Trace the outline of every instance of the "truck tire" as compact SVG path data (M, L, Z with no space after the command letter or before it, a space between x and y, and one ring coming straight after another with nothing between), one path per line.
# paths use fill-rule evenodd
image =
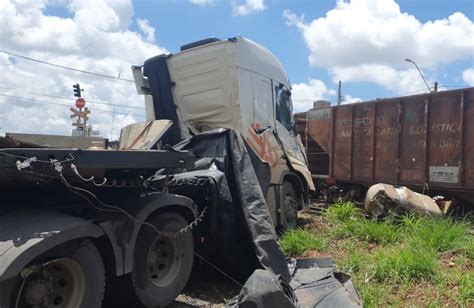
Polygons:
M285 180L282 185L280 190L281 194L281 226L282 230L286 230L296 228L297 224L297 220L298 204L296 196L295 191L291 183Z
M148 221L159 229L159 230L173 235L157 234L157 232L151 228L146 226L140 232L135 246L134 259L134 266L131 277L135 293L142 303L148 307L164 306L172 302L181 292L185 286L192 270L194 255L194 241L192 232L187 232L178 236L173 236L177 232L187 225L187 221L177 213L168 212L157 215Z
M24 280L19 276L0 282L0 308L12 307L71 308L75 307L90 308L101 308L105 285L105 273L101 257L95 246L88 240L81 240L62 245L35 259L31 264L32 271ZM34 265L39 265L35 271Z

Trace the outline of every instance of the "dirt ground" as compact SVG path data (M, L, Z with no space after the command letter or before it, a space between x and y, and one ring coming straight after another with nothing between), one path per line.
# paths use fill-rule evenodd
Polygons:
M237 295L241 288L231 281L226 281L226 277L215 277L205 281L199 281L195 278L192 279L181 295L170 305L168 307L176 308L193 307L206 307L221 308L225 307L225 302Z

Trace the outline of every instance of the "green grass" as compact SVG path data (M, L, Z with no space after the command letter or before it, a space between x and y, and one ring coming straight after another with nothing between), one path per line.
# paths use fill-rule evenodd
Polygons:
M466 241L465 245L461 248L463 253L469 258L472 260L474 260L474 241L472 238L468 238Z
M471 273L461 274L463 273L458 274L458 280L459 294L461 303L466 304L474 304L474 272L469 272Z
M321 216L305 216L306 227L285 233L282 237L280 243L285 253L292 256L308 255L309 251L318 251L318 255L334 256L339 269L351 275L366 307L392 306L421 306L436 307L440 304L451 306L468 306L474 304L474 236L469 231L473 222L455 220L448 218L422 217L418 215L404 215L391 219L375 220L364 217L363 212L349 202L339 202L325 210Z
M326 248L326 241L322 237L317 235L317 233L310 231L302 229L295 229L287 231L283 234L280 240L280 245L284 253L290 256L296 256L301 255L308 251L313 250L321 250Z
M399 228L390 221L379 222L374 220L364 219L357 224L354 231L357 236L366 241L376 243L382 244L393 243L398 241L400 237L400 233Z
M354 206L351 202L342 202L332 205L324 212L323 217L331 221L338 222L346 223L350 221L354 221L359 219L364 216L362 216L362 211L358 208Z
M362 267L365 262L367 262L367 258L364 254L359 251L354 251L348 257L338 264L338 268L342 271L349 274L359 271Z
M362 282L355 280L356 287L363 301L364 307L380 307L386 304L386 299L389 298L392 292L392 288L380 283L374 282Z
M435 218L419 217L421 218L410 219L415 221L407 224L406 221L402 221L402 226L412 246L423 247L429 248L437 252L442 252L463 249L468 242L467 232L468 234L469 223L462 221L454 221L449 218Z
M438 262L436 256L432 250L426 249L419 249L409 246L409 247L386 249L380 251L376 258L375 274L373 275L380 281L384 281L388 280L396 282L406 280L411 281L421 279L429 279L434 277L438 269Z
M366 218L362 214L361 210L349 202L346 202L333 205L328 208L323 215L325 219L331 222L335 225L332 234L337 237L344 238L355 236L372 243L392 243L398 241L400 234L397 226L393 224L391 220L383 221L382 222Z

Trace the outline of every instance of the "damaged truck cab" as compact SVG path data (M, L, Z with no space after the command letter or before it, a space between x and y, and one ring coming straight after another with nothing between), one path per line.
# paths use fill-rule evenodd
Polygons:
M271 167L271 183L266 198L274 224L283 228L295 227L298 209L302 209L308 202L308 192L315 189L307 164L306 154L300 138L296 131L292 113L291 88L287 75L281 63L268 49L248 39L239 36L227 40L207 39L182 46L178 54L162 55L149 59L141 67L135 66L132 69L138 93L145 95L147 120L168 119L174 122L162 140L163 144L173 145L184 139L204 131L222 128L233 128L240 132L251 152Z

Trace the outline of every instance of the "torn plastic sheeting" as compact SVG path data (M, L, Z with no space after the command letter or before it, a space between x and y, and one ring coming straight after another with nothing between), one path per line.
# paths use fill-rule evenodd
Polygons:
M228 233L228 237L246 237L250 239L245 242L253 243L254 255L262 267L269 270L275 275L279 275L287 281L291 280L284 255L280 249L276 234L264 196L270 182L270 168L248 153L245 143L239 133L232 129L218 129L196 135L178 144L174 148L178 150L189 150L196 158L194 169L189 171L203 170L212 171L218 185L219 197L218 208L225 207L227 216L219 218L218 232L228 232L233 226L234 235ZM248 261L244 258L241 262L243 266L249 266ZM230 241L229 245L238 244ZM179 175L175 176L186 176L186 174ZM223 209L217 209L218 213Z
M414 211L421 214L438 216L442 216L442 211L436 203L431 197L421 194L412 191L406 187L396 187L392 185L379 183L370 187L367 193L364 206L367 212L373 216L380 216L388 214L388 212L410 211L409 212Z
M299 307L361 307L362 303L350 277L343 273L335 271L335 264L333 260L328 258L321 258L317 259L300 259L296 260L295 270L290 284L294 291L298 300Z
M278 275L274 275L266 270L256 270L248 279L237 296L226 305L229 308L261 307L270 307L293 308L298 306L296 296L289 284Z
M334 260L326 258L320 258L318 259L299 259L290 264L293 268L292 278L290 286L278 276L272 274L267 271L260 270L256 270L247 281L241 290L238 296L226 306L230 308L243 307L354 307L360 307L362 304L359 295L355 289L349 276L334 270Z

